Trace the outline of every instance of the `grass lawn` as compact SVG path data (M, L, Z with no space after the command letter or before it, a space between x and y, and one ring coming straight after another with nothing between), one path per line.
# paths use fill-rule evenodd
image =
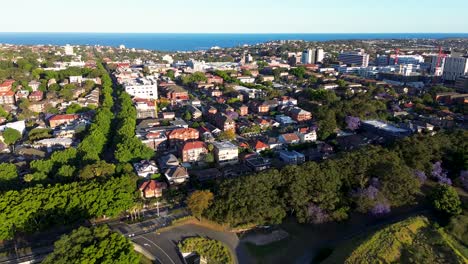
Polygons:
M426 217L412 217L384 228L378 231L373 235L358 237L345 242L337 246L334 252L322 263L326 264L337 263L375 263L377 259L379 263L406 263L410 262L421 263L467 263L461 252L456 248L460 245L454 245L453 240L440 228L434 228Z
M138 252L137 253L140 257L140 264L153 264L156 263L152 261L142 254Z

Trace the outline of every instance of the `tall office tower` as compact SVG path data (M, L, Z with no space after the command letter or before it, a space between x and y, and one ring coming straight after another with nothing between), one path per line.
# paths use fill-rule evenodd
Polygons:
M322 63L324 58L324 50L320 48L316 48L318 49L315 49L315 59L314 63L316 64L317 63Z
M468 57L464 56L462 57L446 57L443 69L443 73L442 75L444 80L450 81L454 81L456 80L461 76L467 75L468 73Z
M338 60L346 64L351 65L355 65L363 67L367 67L369 63L369 54L366 54L363 50L360 50L356 51L351 51L343 52L338 55Z

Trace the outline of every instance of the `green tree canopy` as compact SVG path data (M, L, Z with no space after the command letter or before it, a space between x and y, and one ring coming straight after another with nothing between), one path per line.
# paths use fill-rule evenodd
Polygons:
M81 227L71 232L71 234L62 236L54 245L54 251L46 257L42 263L48 264L89 263L107 263L136 264L140 263L138 254L136 254L130 241L120 234L112 231L105 225L91 228Z
M204 190L202 191L198 190L190 194L190 195L187 200L187 204L191 211L193 215L197 216L200 220L203 213L211 204L214 196L210 191Z
M457 192L454 188L448 185L444 184L438 184L434 190L432 194L432 202L435 209L449 215L459 215L462 211L461 206L461 202Z
M7 128L3 131L3 135L4 141L7 145L11 145L16 143L17 141L21 139L22 136L20 132L15 129L11 128Z

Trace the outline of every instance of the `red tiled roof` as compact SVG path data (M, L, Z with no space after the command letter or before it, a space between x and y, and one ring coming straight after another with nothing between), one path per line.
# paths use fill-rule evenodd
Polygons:
M296 134L292 133L287 133L289 134L283 134L282 136L285 140L289 142L297 140L300 140L298 136Z
M5 80L2 84L1 82L0 87L7 87L12 86L12 85L15 81L16 80L11 80L11 79L9 80Z
M161 182L157 182L156 180L150 180L142 183L139 188L140 191L143 191L147 189L147 190L152 191L159 189L164 188L166 184Z
M261 141L259 140L257 140L255 144L255 147L253 147L257 150L261 149L265 149L268 148L268 145L267 145Z
M200 141L194 141L192 142L188 142L184 144L182 151L188 151L193 149L206 148L205 143Z
M183 134L188 133L198 133L198 131L196 129L192 128L180 128L178 129L172 130L169 134L170 136L174 136Z
M13 96L16 94L12 91L11 90L4 92L0 92L0 96Z
M75 114L64 114L60 115L56 115L50 118L49 121L52 120L71 120L78 119L79 117L79 115Z

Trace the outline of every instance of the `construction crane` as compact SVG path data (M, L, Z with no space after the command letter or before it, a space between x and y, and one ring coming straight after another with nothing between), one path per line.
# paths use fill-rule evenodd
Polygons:
M394 63L395 65L398 64L398 57L400 50L398 47L396 50L395 48L395 56ZM390 65L391 54L389 54L387 58L387 65Z
M397 65L398 63L398 57L400 50L398 47L395 51L395 55L394 64Z
M434 70L434 74L432 82L435 83L439 82L438 81L438 77L442 74L442 72L441 68L442 60L447 57L447 54L444 53L441 46L439 46L439 50L438 52L436 64Z

